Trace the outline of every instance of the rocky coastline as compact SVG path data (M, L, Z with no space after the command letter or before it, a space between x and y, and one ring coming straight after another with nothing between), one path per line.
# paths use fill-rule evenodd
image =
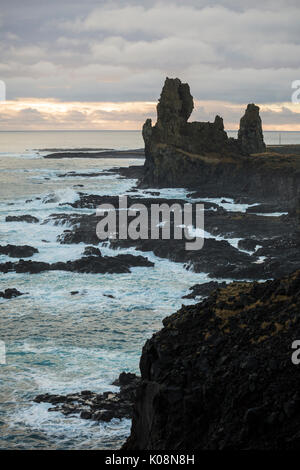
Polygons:
M101 422L108 422L114 419L122 419L126 418L130 419L132 416L132 410L137 388L141 378L131 373L122 372L116 380L111 385L119 387L119 391L108 391L101 394L86 390L76 393L76 392L66 395L57 395L48 393L36 396L34 400L37 403L48 403L55 406L48 409L49 412L59 412L66 416L74 415L86 420Z
M121 178L136 179L137 184L127 192L127 205L142 204L148 209L154 204L184 204L189 201L203 204L205 216L205 242L201 251L186 251L185 240L150 239L150 222L148 239L120 239L116 228L116 237L104 242L111 249L135 249L137 254L102 255L96 230L99 219L95 209L102 204L113 204L119 219L118 196L88 194L80 191L75 201L61 204L77 210L71 214L59 210L42 220L30 214L6 216L7 223L49 224L63 227L56 241L63 245L86 244L80 259L64 262L48 263L34 260L40 250L30 245L0 245L0 254L19 260L0 262L0 273L38 273L48 271L66 271L80 273L129 273L132 267L153 267L154 263L148 259L147 253L184 265L185 269L207 274L209 282L192 285L183 298L201 301L189 306L185 306L163 321L164 328L145 343L140 362L141 378L124 372L112 385L119 386L120 391L108 391L101 394L88 390L64 395L44 394L36 397L35 402L55 405L48 410L61 412L64 416L75 415L87 420L108 422L113 419L133 418L131 433L122 450L168 450L193 451L207 449L296 449L300 445L297 425L300 411L299 370L291 360L293 341L299 339L300 268L300 150L295 146L265 147L259 110L255 104L249 104L241 121L237 140L228 138L221 119L218 115L213 123L188 122L193 108L193 100L188 86L177 79L167 79L157 107L158 117L155 127L148 119L143 128L145 150L115 152L107 149L92 154L86 148L76 152L57 150L44 158L145 158L145 164L90 173L70 172L59 174L59 178L117 175ZM185 188L186 197L163 198L160 188ZM0 297L7 300L24 294L11 287L0 293ZM51 194L41 202L50 203L54 200ZM172 233L175 221L170 219Z
M179 451L218 450L299 450L299 424L300 402L299 387L300 369L292 360L292 342L300 338L300 270L286 277L263 283L233 283L226 287L217 289L203 302L190 306L183 306L180 310L163 321L164 328L147 341L143 349L140 365L142 379L137 391L131 434L124 446L123 450L168 450Z
M299 239L298 234L299 222L297 212L293 209L286 215L279 216L270 214L261 215L259 207L257 214L250 211L242 212L226 210L216 203L202 201L205 209L205 229L211 238L206 238L203 249L199 251L185 251L185 240L163 240L161 236L158 240L152 240L149 233L148 239L124 240L119 239L117 230L116 238L106 241L111 248L134 248L140 252L153 252L156 256L176 262L184 263L187 269L192 269L196 272L207 272L211 278L224 279L246 279L251 280L268 279L288 274L298 268L300 263ZM75 214L71 216L63 214L53 214L44 223L55 223L69 226L61 234L58 239L61 244L73 244L83 243L93 245L98 245L99 241L96 234L96 228L99 218L94 214ZM73 208L85 208L94 209L101 204L113 204L118 216L118 196L103 196L87 195L82 193L77 201L71 204ZM187 200L179 199L149 198L128 195L128 206L141 203L150 208L153 203L184 204ZM269 210L274 211L277 207L272 205ZM269 211L264 205L263 211ZM175 222L171 220L171 229ZM200 198L197 202L202 203Z
M243 236L236 247L252 259L252 263L242 267L247 258L239 259L229 252L227 262L221 268L215 245L212 250L217 267L209 276L216 278L227 277L244 280L226 285L213 282L193 286L186 298L207 297L201 302L181 309L163 321L163 328L145 343L140 361L141 379L136 395L131 434L122 449L128 451L148 449L182 451L215 450L298 450L300 445L298 428L300 408L298 355L293 358L294 343L300 336L300 281L299 188L300 170L299 149L273 148L271 152L264 146L258 106L249 105L241 122L237 140L227 139L221 118L217 116L214 123L187 123L193 107L193 102L188 85L167 78L157 108L158 118L155 126L147 119L143 129L146 156L145 173L139 187L183 186L197 188L196 197L212 196L251 199L255 196L263 204L247 208L246 215L217 212L216 216L206 211L205 223L208 231L229 236ZM257 222L265 207L284 205L289 212L288 216L274 217L261 217L264 228ZM281 226L276 235L275 222L291 225L287 233ZM214 228L210 224L210 217L219 219ZM275 279L261 283L256 280ZM204 138L195 139L193 133ZM255 221L248 217L255 214ZM244 282L251 278L256 282Z

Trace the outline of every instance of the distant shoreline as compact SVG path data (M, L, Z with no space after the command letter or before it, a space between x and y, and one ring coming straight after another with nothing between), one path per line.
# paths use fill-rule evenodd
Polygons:
M57 132L69 132L71 133L76 132L76 133L80 132L84 133L89 132L101 133L102 132L109 132L113 133L122 132L131 132L135 133L137 132L141 133L141 129L98 129L64 129L51 129L39 130L27 129L5 130L1 129L0 133L12 133L16 132L21 133L34 132L32 133ZM300 130L263 130L263 133L299 133ZM225 129L226 132L238 132L238 129Z
M93 151L89 152L85 151L86 152L78 151L69 151L69 152L64 149L57 152L46 155L42 158L49 159L76 158L95 158L99 159L104 158L138 158L145 159L144 149L122 150L106 150L98 152Z

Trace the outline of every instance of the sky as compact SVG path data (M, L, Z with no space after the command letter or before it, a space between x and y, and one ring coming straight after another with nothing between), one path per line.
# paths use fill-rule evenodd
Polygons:
M212 121L216 114L223 116L226 129L237 129L246 104L253 101L260 105L264 130L300 130L300 104L291 102L292 82L300 79L300 0L247 1L225 0L218 1L194 0L179 1L175 0L152 1L118 0L113 1L77 0L1 0L0 19L0 79L6 83L6 101L0 102L0 130L105 129L140 129L146 118L156 119L156 105L166 76L175 77L189 83L195 102L195 108L190 120Z

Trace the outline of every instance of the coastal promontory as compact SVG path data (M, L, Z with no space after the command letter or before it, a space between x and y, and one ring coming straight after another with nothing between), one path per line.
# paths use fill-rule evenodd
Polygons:
M188 84L184 84L179 79L166 78L157 107L157 122L153 126L151 119L147 119L143 127L143 136L145 144L145 155L144 174L140 181L140 187L186 187L197 190L201 197L245 197L263 201L275 202L284 201L292 208L300 192L300 163L299 148L284 146L279 148L265 145L263 137L262 122L259 113L259 107L252 103L248 105L240 121L237 140L227 136L221 116L216 116L214 122L198 122L189 120L194 107L194 101Z

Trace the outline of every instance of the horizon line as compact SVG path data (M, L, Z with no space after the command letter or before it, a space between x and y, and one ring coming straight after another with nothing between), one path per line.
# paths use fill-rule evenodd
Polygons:
M139 132L143 133L141 129L9 129L7 130L0 130L0 133L9 132ZM285 132L290 132L295 133L300 132L300 130L263 130L263 132L274 132L278 133ZM226 133L227 132L238 132L238 129L224 129Z

